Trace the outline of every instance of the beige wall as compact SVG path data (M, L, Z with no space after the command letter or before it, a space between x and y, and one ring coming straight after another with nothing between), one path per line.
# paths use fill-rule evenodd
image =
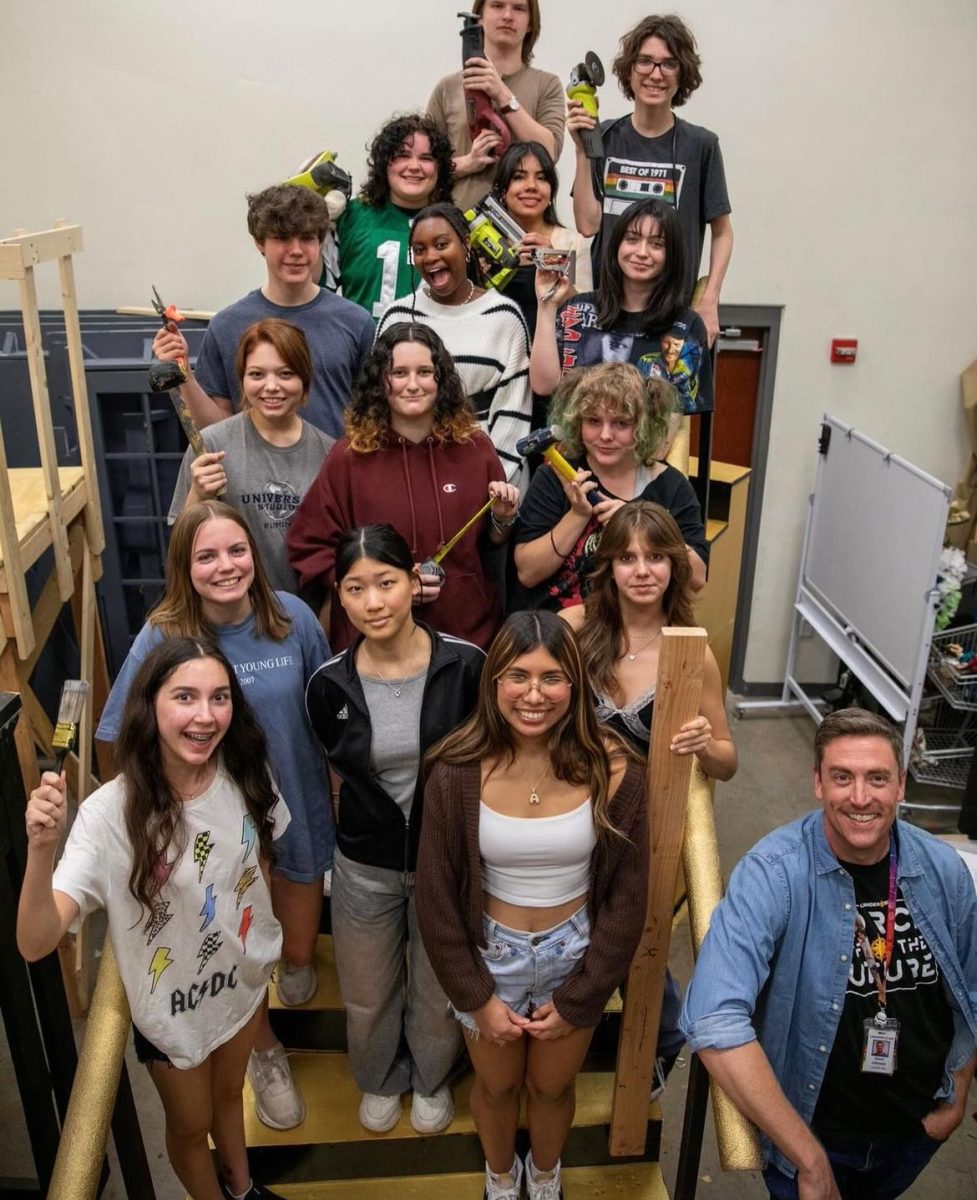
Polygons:
M746 678L760 681L781 678L819 415L827 409L952 484L966 457L957 375L977 354L974 296L977 258L977 7L972 0L914 0L689 0L680 10L698 34L706 82L682 114L719 132L724 147L737 242L724 300L785 306ZM244 231L244 192L279 180L313 152L331 146L361 180L365 143L390 112L422 105L436 77L454 67L459 50L457 3L374 1L343 5L309 0L205 0L178 6L160 1L5 2L0 13L0 230L41 226L61 215L84 225L87 248L77 270L81 302L90 308L147 302L150 283L184 307L219 307L261 281L261 264ZM590 47L610 66L619 33L650 9L642 3L543 0L544 27L536 62L562 75ZM860 338L858 365L831 369L826 357L832 335ZM601 92L605 115L624 112L624 100L610 83ZM14 307L17 295L0 283L0 308ZM48 287L41 301L55 306L58 295ZM572 158L565 153L561 173L568 182Z

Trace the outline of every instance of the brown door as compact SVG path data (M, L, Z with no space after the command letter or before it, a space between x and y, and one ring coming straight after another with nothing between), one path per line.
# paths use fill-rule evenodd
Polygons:
M748 467L752 466L754 428L759 389L763 342L766 331L759 328L738 327L721 330L717 355L715 388L717 409L713 415L712 460ZM691 425L691 453L698 454L698 417L693 417Z

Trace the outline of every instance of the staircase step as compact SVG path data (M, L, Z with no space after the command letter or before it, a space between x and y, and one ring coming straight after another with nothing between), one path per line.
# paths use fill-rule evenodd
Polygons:
M378 1179L367 1179L275 1185L274 1190L287 1200L378 1200L481 1200L484 1186L484 1172L471 1172ZM566 1200L595 1200L602 1197L626 1197L630 1200L669 1200L657 1163L640 1163L594 1167L567 1168L561 1172Z
M245 1084L245 1131L256 1176L272 1186L272 1181L287 1180L292 1182L391 1176L430 1172L433 1158L447 1172L479 1171L483 1161L469 1105L472 1076L468 1074L454 1084L455 1119L445 1132L435 1135L419 1135L409 1123L409 1097L405 1097L402 1118L389 1133L377 1134L365 1130L358 1121L359 1092L350 1072L345 1054L294 1053L290 1057L293 1076L306 1101L307 1119L295 1129L284 1131L269 1129L256 1118L250 1086ZM607 1161L607 1128L610 1118L614 1078L612 1071L585 1071L577 1078L577 1112L563 1158L567 1166L586 1166ZM646 1161L658 1160L661 1114L658 1103L650 1103Z

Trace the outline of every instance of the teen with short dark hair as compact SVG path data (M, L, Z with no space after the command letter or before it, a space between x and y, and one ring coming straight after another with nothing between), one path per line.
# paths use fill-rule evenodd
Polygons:
M465 88L485 92L510 130L512 140L540 142L556 161L562 149L566 116L563 86L558 76L531 66L532 52L541 30L539 0L475 0L472 10L482 21L485 43L485 58L469 60L464 69L444 77L436 86L427 105L428 114L448 136L455 151L455 204L467 211L491 189L501 143L500 134L491 130L483 131L472 141L466 113Z
M574 368L615 361L632 363L644 375L666 379L676 389L685 415L714 408L712 366L706 330L700 315L686 305L683 282L684 258L679 221L673 208L660 199L632 203L609 233L604 251L604 266L596 291L574 295L571 285L551 272L538 271L539 316L531 354L530 378L534 393L551 394L564 373Z
M631 114L599 123L605 155L596 161L587 158L580 140L581 131L596 127L578 99L569 101L567 121L575 146L574 216L578 231L587 236L594 235L594 274L601 269L603 247L621 214L638 198L660 198L678 211L685 251L684 302L692 300L702 254L706 225L710 231L710 251L707 283L695 305L706 326L710 346L718 331L718 308L720 292L732 251L733 236L722 156L716 134L678 118L672 109L682 107L701 83L700 60L693 35L677 15L647 17L624 36L613 68L624 96L635 103Z
M413 290L415 283L409 256L410 222L416 212L429 204L450 201L453 176L452 151L446 134L428 117L417 113L395 117L383 126L370 145L366 181L338 218L329 256L334 265L335 283L345 298L365 308L376 321L391 302Z
M313 366L313 378L306 419L332 437L340 436L348 393L372 344L373 323L359 306L318 287L322 267L322 245L331 223L325 201L310 189L293 185L277 185L248 197L248 227L268 270L265 284L214 315L202 342L193 373L180 390L195 423L201 428L232 415L241 402L235 366L238 345L246 328L258 321L274 317L298 326L307 336ZM173 322L155 334L152 353L161 361L188 357L187 343Z

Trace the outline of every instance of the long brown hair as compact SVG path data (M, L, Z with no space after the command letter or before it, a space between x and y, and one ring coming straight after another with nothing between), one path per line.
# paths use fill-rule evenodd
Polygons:
M224 769L241 793L257 833L261 855L274 862L273 825L269 815L278 797L268 771L265 736L243 694L230 664L213 640L180 637L165 639L146 656L128 689L122 725L116 744L117 765L125 787L124 820L133 856L128 888L143 910L150 909L165 880L161 865L179 858L186 847L183 805L165 776L160 746L155 701L164 683L180 665L199 658L213 658L226 671L233 716L218 749Z
M606 695L612 693L615 686L615 668L619 659L623 626L617 585L613 573L614 561L627 551L633 538L638 537L651 549L665 555L671 563L671 578L663 598L665 625L688 627L695 626L690 586L691 568L684 538L675 520L665 508L655 502L636 500L622 505L607 523L595 555L595 566L589 577L590 589L584 604L585 618L580 637L581 653L591 682Z
M498 680L518 658L538 648L546 649L571 681L571 700L567 711L548 733L548 749L553 776L571 784L589 786L597 834L618 833L608 816L612 753L633 756L628 747L600 725L590 697L580 650L571 628L554 613L540 610L513 613L505 622L491 646L481 674L478 703L474 713L466 722L431 748L425 759L425 771L438 762L454 765L476 763L489 758L511 766L516 750L511 727L499 709L496 692Z
M241 514L227 504L213 500L207 500L188 507L181 512L173 527L166 563L166 583L163 595L148 616L149 623L160 628L166 636L200 638L212 635L212 630L204 618L201 598L192 585L191 566L194 542L199 528L207 521L221 518L233 521L241 528L250 548L254 570L254 578L248 593L255 616L255 635L279 641L287 636L291 622L271 588L252 534Z

